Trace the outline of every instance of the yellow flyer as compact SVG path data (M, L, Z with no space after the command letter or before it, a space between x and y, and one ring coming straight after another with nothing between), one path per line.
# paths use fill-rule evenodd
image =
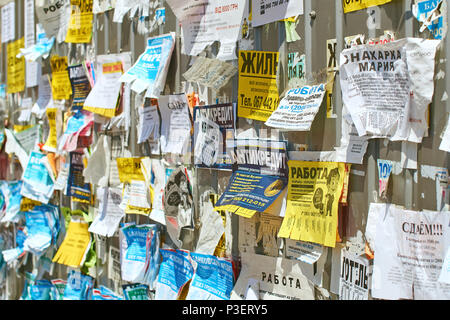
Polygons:
M7 44L7 94L20 92L25 90L25 61L24 57L18 58L15 56L20 53L20 48L24 48L24 37L18 40Z
M54 100L70 99L72 93L72 89L69 77L68 70L68 65L67 56L61 56L55 55L51 57L50 62L52 73L52 82L51 80L52 96Z
M92 37L93 15L93 0L71 0L71 12L68 29L65 40L65 42L70 43L90 43Z
M118 80L123 72L123 65L121 61L116 62L102 64L102 73L91 92L86 99L83 109L110 118L115 116L120 106L120 92L122 85ZM99 107L100 104L103 107ZM105 102L110 100L110 102Z
M43 147L44 150L51 152L56 152L57 148L57 135L56 120L57 114L59 110L58 108L47 108L46 111L47 116L49 124L49 133L46 141Z
M345 172L345 164L334 162L322 162L296 161L288 160L289 171L289 175L287 203L285 216L277 237L289 238L296 240L318 243L331 247L335 247L338 218L338 206L344 184Z
M141 158L137 157L135 158L116 158L117 162L119 177L120 182L125 183L131 183L132 180L145 181L145 178L141 170Z
M391 0L342 0L344 13L346 13L363 9L373 6L380 5L393 1Z
M24 131L34 126L31 124L29 125L14 125L13 128L14 132L16 133Z
M22 197L20 204L20 211L22 212L26 212L31 210L36 206L41 205L41 202L37 201L24 197Z
M87 251L90 246L91 240L89 230L88 232L89 225L87 222L79 220L71 220L69 224L67 229L66 236L58 250L53 258L52 262L56 262L62 264L75 268L79 268L82 264Z
M272 113L278 107L279 99L278 90L276 81L279 52L255 51L239 51L239 73L238 96L238 116L262 121L266 121Z

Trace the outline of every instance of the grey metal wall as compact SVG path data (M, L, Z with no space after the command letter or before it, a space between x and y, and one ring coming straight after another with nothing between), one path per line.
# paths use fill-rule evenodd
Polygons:
M297 31L302 39L291 43L285 42L284 22L276 22L253 29L254 50L280 51L281 69L279 92L283 92L287 83L287 53L296 52L306 55L305 68L307 78L324 71L327 65L326 46L327 39L337 39L337 56L344 47L344 37L362 33L368 38L381 36L385 30L394 31L397 39L409 36L431 38L427 30L420 34L418 24L411 12L412 0L394 0L390 3L378 7L380 12L379 29L368 29L367 24L369 17L367 9L344 14L342 7L342 0L304 0L304 15L300 16ZM421 177L420 164L449 168L449 154L439 150L440 135L446 123L447 114L450 110L450 102L440 100L449 87L448 77L435 81L435 90L433 102L430 106L430 126L428 136L417 147L418 170L405 169L398 175L391 175L388 198L386 201L417 210L425 209L436 210L435 181ZM153 33L145 36L137 34L136 29L137 17L132 21L126 16L121 24L112 22L113 11L95 15L93 45L97 54L114 53L132 51L133 63L145 49L146 37L175 31L177 36L177 45L171 60L165 93L180 93L183 79L182 73L187 70L190 57L180 54L180 26L169 6L165 3L166 11L166 23ZM345 236L354 237L358 229L364 232L369 202L381 202L376 196L378 185L377 158L400 162L403 142L390 142L380 139L375 139L370 142L362 165L352 165L353 172L350 176L349 189L349 210ZM337 73L334 89L334 107L338 118L327 118L325 100L309 132L292 132L284 134L290 143L308 144L310 151L333 150L340 140L342 102L339 83L339 73ZM231 173L206 169L196 170L197 195L212 187L218 195L222 193ZM237 101L238 76L235 76L219 93L211 93L211 101ZM449 49L449 41L447 36L436 56L436 70L443 70L446 74L450 74L450 65L446 60L446 54ZM23 36L23 0L16 0L16 40ZM252 127L258 129L267 129L262 122L238 119L238 128L243 129ZM2 44L2 58L0 68L2 84L6 79L6 44ZM238 221L237 217L233 217L233 254L238 255L237 247ZM134 155L144 155L141 149L134 144L136 134L134 130L131 134L131 150ZM64 54L69 52L67 43L54 46L53 53ZM326 266L324 287L329 290L330 262L329 258ZM11 298L17 297L21 290L23 284L19 281L15 290L11 289ZM208 57L214 57L218 50L217 43L208 50ZM37 98L37 88L26 90L26 95ZM136 129L133 100L132 96L132 130ZM17 96L13 93L10 100L17 101ZM71 50L72 58L79 58ZM331 258L331 248L328 252Z

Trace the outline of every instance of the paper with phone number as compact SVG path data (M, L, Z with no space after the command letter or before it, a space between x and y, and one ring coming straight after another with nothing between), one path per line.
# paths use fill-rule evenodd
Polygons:
M172 153L184 155L188 150L190 140L191 124L189 109L186 95L184 94L165 96L161 96L159 100L159 106L161 114L161 153Z
M336 235L338 220L338 207L344 183L345 171L345 163L301 161L290 160L288 163L290 171L286 211L284 219L278 235L280 237L317 243L334 248L336 241Z
M232 263L230 261L210 255L195 253L190 253L191 259L197 263L196 268L185 300L229 300L234 280Z
M23 178L22 176L23 183L21 191L21 194L27 198L47 204L53 194L54 188L54 181L53 174L49 170L50 166L46 157L43 153L33 151L31 152L27 166L24 171Z
M252 0L252 23L254 27L291 17L301 15L303 14L303 1L286 1L256 0Z
M215 41L221 42L221 51L224 44L235 43L240 38L241 22L244 17L246 8L248 10L246 1L228 0L214 0L186 1L168 0L167 2L180 22L182 27L182 33L183 39L182 52L187 55L196 56Z
M390 205L387 209L385 214L378 217L377 221L374 245L374 259L371 294L374 298L394 300L401 299L432 300L450 299L450 284L443 283L438 281L446 252L450 242L450 216L448 211L413 211Z
M62 264L75 268L79 268L83 263L91 243L91 239L89 231L88 232L89 224L81 220L76 221L72 219L69 224L68 228L66 232L66 236L63 241L61 245L52 260L52 261L57 263Z
M118 228L120 222L125 213L119 206L122 198L121 192L120 188L99 188L98 190L99 208L99 212L92 223L89 228L89 232L96 233L100 235L108 237L112 237Z
M182 290L189 280L191 280L194 274L194 267L188 256L188 253L178 250L172 250L162 249L161 251L162 258L157 283L156 285L155 300L174 300L178 299L182 291Z
M90 43L92 38L93 16L93 0L85 0L81 1L77 0L70 0L71 6L71 13L67 32L65 42L70 43Z
M20 48L24 48L24 39L23 37L18 40L11 42L7 44L7 57L8 61L7 68L7 93L16 93L25 90L25 59L22 57L17 59L17 56L20 52Z
M110 118L115 116L122 89L122 83L118 81L122 75L124 66L120 60L112 59L113 57L104 56L98 59L98 79L94 86L85 99L83 109Z
M52 73L52 79L51 83L52 89L52 95L53 99L58 100L68 100L72 94L72 89L69 77L68 70L68 60L67 56L62 56L54 55L50 58L50 62Z
M255 120L266 121L278 106L279 102L279 97L277 83L277 72L279 52L257 51L241 51L239 53L238 103L238 116Z
M376 6L388 3L392 1L393 0L366 0L362 1L354 0L342 0L343 7L344 13L346 13L363 9L373 6Z
M273 112L265 123L265 125L283 130L304 131L309 131L315 117L318 112L325 94L325 84L318 84L320 85L308 86L304 86L300 88L295 88L288 91L285 96L280 102L276 110Z
M140 93L146 90L146 97L158 98L161 92L163 91L166 78L171 55L174 49L175 35L172 31L172 33L154 37L148 39L146 50L139 57L135 64L120 77L119 81L122 82L131 83L131 90Z

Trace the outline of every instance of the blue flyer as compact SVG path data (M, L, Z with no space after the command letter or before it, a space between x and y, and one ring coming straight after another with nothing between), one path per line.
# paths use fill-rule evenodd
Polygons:
M276 176L267 176L256 173L252 173L244 171L237 171L234 172L226 189L217 202L215 208L219 210L226 210L247 217L251 217L254 213L266 211L269 207L280 195L287 185L287 178Z
M189 300L229 300L234 283L233 269L230 261L210 255L195 253L191 253L191 257L197 264L195 272L186 299Z

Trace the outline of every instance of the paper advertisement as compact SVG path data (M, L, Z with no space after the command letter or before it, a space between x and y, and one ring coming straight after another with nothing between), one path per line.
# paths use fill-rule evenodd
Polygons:
M362 164L364 159L368 144L368 137L364 136L360 137L355 126L352 121L345 105L344 105L342 109L341 134L341 138L339 147L335 147L336 152L336 156L334 161L358 164Z
M83 110L78 110L69 117L67 119L66 131L64 133L58 140L58 149L59 151L63 150L68 152L72 152L78 149L90 146L92 143L92 132L91 130L94 124L94 118L93 114L87 111Z
M238 94L238 116L255 120L266 121L272 113L278 106L279 102L279 98L276 80L279 52L251 51L239 51L239 71Z
M25 28L24 33L24 49L29 48L33 46L36 41L35 26L34 4L34 0L25 0L24 3L25 8L24 21ZM34 62L26 61L26 87L33 87L38 85L39 69L40 71L41 65L38 63Z
M387 190L389 179L389 177L392 171L393 165L392 161L379 159L377 161L378 166L379 186L379 196L382 197L386 197Z
M344 163L331 162L319 162L301 161L289 160L288 165L290 171L288 187L287 205L284 219L278 235L280 237L317 243L331 247L335 247L338 216L338 205L341 195L344 181L345 171L345 167Z
M47 38L44 30L40 24L36 24L36 41L30 42L30 45L25 44L26 48L20 48L20 56L24 56L27 62L31 61L32 62L37 62L38 58L46 59L49 55L55 41L55 37ZM38 81L37 76L38 78L41 67L39 63L34 64L37 65L36 70L30 73L36 81ZM34 23L33 25L33 32L34 30Z
M196 264L195 272L189 286L189 290L185 300L229 300L234 281L233 270L231 262L214 256L196 253L190 253L191 258Z
M341 249L340 262L339 289L339 300L368 300L368 298L371 280L372 268L369 263L369 260L362 256L358 256L349 252L345 248Z
M208 119L202 116L197 119L197 124L199 129L196 138L194 149L194 156L195 162L203 164L207 166L211 166L216 163L219 151L219 146L221 138L222 138L219 125Z
M194 267L188 256L188 253L178 250L171 250L161 249L162 259L156 285L155 300L177 300L180 296L183 289L190 279L191 280L194 274Z
M67 56L62 56L54 55L50 57L50 62L52 73L52 79L51 83L52 89L52 95L53 99L58 100L68 100L72 94L72 89L69 77L68 70L68 60Z
M92 292L94 285L94 279L90 276L83 274L77 270L70 270L68 273L67 282L64 291L63 300L88 300L92 299Z
M83 109L90 111L109 118L114 117L119 104L123 86L119 80L125 70L129 68L131 64L131 56L128 52L120 55L101 55L97 56L97 68L95 73L96 77L96 81L94 86L86 98L84 104Z
M325 84L319 84L321 85L309 86L304 86L300 88L292 89L287 92L285 96L280 102L278 108L273 112L265 123L265 125L283 130L304 131L309 131L313 121L322 103L323 98L325 94Z
M77 0L70 0L71 9L71 13L68 26L65 42L70 43L91 43L93 21L93 0L85 0L81 1Z
M325 251L323 246L316 243L310 242L298 241L290 239L286 239L286 246L285 250L287 258L292 259L298 260L309 264L313 264L317 262L321 258Z
M212 59L200 56L196 58L194 64L182 75L187 81L194 82L200 85L206 86L218 91L225 85L229 82L229 81L238 71L237 67L230 63L227 63L216 59Z
M305 55L303 54L301 55L297 52L290 52L292 53L288 53L287 64L287 69L288 87L291 88L296 87L296 83L303 79L305 79Z
M224 227L224 223L222 217L218 212L214 210L213 206L210 201L204 201L201 207L201 215L200 219L201 225L199 234L195 249L195 252L209 255L213 255L220 241L223 236L225 231Z
M168 3L176 16L181 23L182 29L182 53L187 55L196 56L208 46L217 41L221 42L221 46L225 43L230 43L238 41L241 28L241 22L244 18L245 2L234 0L211 0L189 1L182 2L175 0L167 0Z
M421 23L420 32L422 32L427 28L435 39L441 40L445 37L447 30L447 20L446 7L447 5L446 0L425 0L423 1L417 1L412 7L412 12L415 18Z
M286 180L284 177L276 176L269 176L242 171L235 171L230 179L227 187L216 204L216 208L220 210L226 210L233 213L247 217L251 217L257 212L265 212L275 200L279 197L286 185Z
M18 141L23 148L26 153L28 154L35 149L40 141L40 129L41 131L40 125L36 125L29 128L19 132L16 132L15 136Z
M124 217L125 213L119 206L121 202L122 198L122 192L120 188L99 188L97 193L97 197L100 201L99 206L99 212L92 223L89 228L89 232L95 233L104 236L108 237L112 237L119 226L120 220Z
M73 95L72 100L72 105L71 110L76 111L82 109L86 98L88 95L91 89L89 81L86 75L85 70L82 64L70 66L68 68L72 91Z
M239 139L227 140L226 142L227 152L231 160L233 171L241 170L264 175L276 175L286 177L288 173L287 158L287 148L286 141L271 140L248 138L250 139L238 138Z
M53 193L54 183L54 179L51 172L49 170L49 165L46 156L42 153L32 151L27 166L24 171L23 178L22 176L23 183L21 191L22 195L30 199L47 204Z
M252 0L252 23L253 27L259 26L280 20L291 17L301 15L303 14L303 1L282 1L260 0Z
M373 6L381 5L387 3L391 2L393 0L342 0L342 2L344 13L346 13L363 9Z
M146 98L142 106L138 107L138 112L139 118L137 134L138 133L137 143L140 144L148 141L152 147L152 151L155 153L159 153L160 122L160 118L158 110L158 103L156 99Z
M152 250L156 242L156 237L157 229L156 225L132 225L130 226L126 226L120 229L121 235L121 271L123 280L136 283L146 283L147 273L157 266L152 264L154 258L153 255L159 256L159 252Z
M83 220L75 220L72 218L67 229L65 238L59 248L52 260L52 261L57 263L62 264L75 268L79 268L84 262L86 255L91 243L91 238L90 234L88 230L89 225Z
M146 90L146 97L158 98L164 87L170 60L175 44L175 33L170 33L164 35L148 38L146 50L139 57L134 65L120 77L119 81L122 82L131 83L131 90L140 93Z
M61 120L61 111L57 108L47 108L46 111L49 127L49 131L46 142L45 143L43 147L43 149L49 152L56 152L57 150L57 144L58 130L57 126L58 124Z
M314 300L314 286L308 278L310 274L304 272L302 263L294 260L279 258L275 258L256 254L244 253L241 258L242 264L242 269L231 294L231 300L240 300L245 299L246 289L250 279L255 279L259 284L259 296L260 300Z
M71 8L70 4L70 0L59 0L57 1L46 0L42 1L37 1L35 9L37 18L42 25L44 29L46 34L49 38L53 37L57 37L60 29L64 30L67 26L62 26L63 19L66 12L70 14ZM57 42L61 42L59 38ZM64 32L64 38L66 34Z
M117 165L119 173L120 182L125 183L131 183L132 180L144 181L145 178L141 170L141 158L116 158Z
M7 4L3 5L1 9L1 43L5 43L7 42L15 39L15 1L12 1Z
M53 206L41 205L35 207L26 214L27 237L24 242L23 245L24 250L28 251L36 255L41 256L49 247L52 243L55 244L57 235L59 231L59 209Z
M24 48L24 39L23 37L18 40L11 42L7 44L7 69L6 74L7 80L7 89L6 94L15 93L25 90L25 60L23 57L19 58L15 57L20 53L20 48Z
M116 0L93 0L93 13L95 14L102 13L115 8Z
M51 86L50 83L49 76L46 74L41 76L38 87L38 97L36 101L31 110L38 118L42 118L42 117L46 111L46 108L49 103L52 96Z
M259 254L263 254L268 256L277 257L281 255L282 239L277 237L278 232L282 222L283 218L279 216L261 212L260 214L256 214L251 218L245 218L241 216L239 222L240 227L239 230L239 250L242 252L247 252Z
M172 153L184 155L189 150L189 146L191 130L191 121L187 98L183 92L182 94L166 96L161 96L159 100L159 107L161 115L161 153Z
M149 297L149 289L147 285L139 284L127 284L122 286L124 295L125 296L125 300L150 300Z
M122 205L122 208L125 204L125 213L130 214L139 214L148 215L151 210L151 202L149 193L149 189L144 181L135 180L131 180L131 182L124 186L124 193Z
M91 187L89 183L85 183L83 175L84 165L83 154L76 152L69 152L69 174L68 178L66 194L72 198L72 200L81 202L90 203L91 199Z
M181 248L182 243L180 239L181 229L184 228L194 228L193 213L194 207L192 191L192 187L185 167L181 166L177 169L172 171L165 171L168 176L167 182L165 186L163 201L165 217L165 222L169 236L176 245ZM169 175L168 172L172 172Z
M341 85L343 100L360 136L381 137L386 137L394 141L402 140L420 143L428 126L426 115L427 108L432 99L434 88L434 61L438 40L425 40L414 38L407 38L383 44L375 45L362 45L343 50L340 56Z
M374 259L372 283L372 297L391 300L402 299L427 300L448 300L450 296L450 285L438 281L446 252L449 246L449 229L450 215L446 212L425 211L420 212L402 209L392 205L388 207L386 216L381 216L378 220L376 230L374 250Z
M5 152L8 154L15 154L18 158L22 169L26 168L29 158L29 156L17 140L14 135L13 132L6 128L4 130L6 138L5 148Z
M208 167L231 170L231 160L227 152L227 146L226 141L229 139L234 139L235 121L235 104L229 103L227 104L223 104L204 106L198 106L194 107L194 130L193 139L195 148L194 149L194 164L198 167ZM217 125L220 132L218 144L218 148L213 150L217 151L215 155L217 157L213 163L207 164L208 160L204 159L202 148L196 148L201 132L206 136L200 145L204 147L208 139L208 130L203 131L203 122L198 119L205 119L205 118Z

